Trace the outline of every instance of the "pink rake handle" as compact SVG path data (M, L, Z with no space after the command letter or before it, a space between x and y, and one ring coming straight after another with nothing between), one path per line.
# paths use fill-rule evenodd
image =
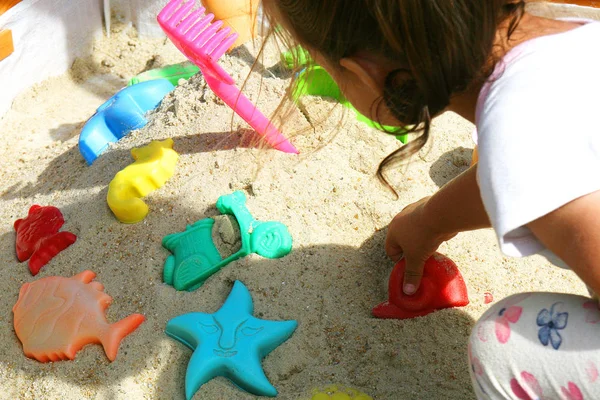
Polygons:
M266 142L274 148L281 151L288 153L298 154L298 151L258 109L254 106L250 100L239 91L235 85L229 85L206 73L204 77L208 85L219 97L264 138Z
M196 0L171 0L163 9L157 17L159 24L173 43L186 57L200 68L209 87L219 97L274 148L283 152L296 154L299 152L256 107L249 99L242 94L229 74L216 62L238 38L236 33L231 34L228 27L221 29L223 21L210 22L215 18L213 14L204 15L205 9L202 7L190 13Z

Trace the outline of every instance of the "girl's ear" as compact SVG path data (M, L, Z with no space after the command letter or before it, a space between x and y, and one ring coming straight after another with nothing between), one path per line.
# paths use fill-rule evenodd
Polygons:
M381 64L371 57L360 55L343 58L339 62L341 67L342 67L351 73L374 92L378 97L383 91L385 78L392 69Z

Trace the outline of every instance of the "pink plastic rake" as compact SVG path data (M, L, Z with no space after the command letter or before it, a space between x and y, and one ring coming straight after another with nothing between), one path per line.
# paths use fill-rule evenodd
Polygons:
M297 154L299 152L258 109L240 92L231 76L216 62L231 46L237 38L237 33L232 33L229 27L222 28L223 22L219 20L212 22L214 15L210 13L205 15L205 8L201 7L192 11L196 0L171 0L158 15L158 22L169 38L174 44L186 57L200 68L208 85L213 91L217 95L243 119L274 148L284 152Z

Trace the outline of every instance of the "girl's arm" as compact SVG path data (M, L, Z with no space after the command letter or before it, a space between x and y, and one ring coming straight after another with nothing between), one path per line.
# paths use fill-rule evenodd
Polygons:
M445 185L433 196L430 199L425 207L426 215L429 217L430 223L434 224L442 233L455 233L485 228L489 228L491 225L483 204L477 182L477 164L476 164Z
M528 226L537 238L550 250L564 261L596 294L600 293L600 192L594 192L570 202L556 210L528 224Z
M404 281L404 292L409 295L416 291L420 282L425 261L435 252L441 243L451 238L460 232L490 227L490 222L483 205L476 179L477 164L445 185L431 197L423 199L418 202L408 206L392 220L389 226L386 242L386 252L391 259L396 261L404 256L406 260L406 271Z

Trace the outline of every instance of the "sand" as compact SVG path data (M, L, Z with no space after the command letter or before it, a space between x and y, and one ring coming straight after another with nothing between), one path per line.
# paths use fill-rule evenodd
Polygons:
M79 130L95 109L135 75L150 66L182 61L183 57L166 41L140 41L132 29L117 25L110 40L98 42L92 58L76 62L71 73L39 83L21 95L0 122L4 139L0 144L1 173L0 200L0 323L0 399L183 399L184 377L191 351L163 334L167 320L186 312L215 312L226 298L235 280L241 280L252 293L256 317L275 320L296 319L299 326L292 337L263 360L264 371L279 392L279 399L309 399L312 389L333 383L357 388L377 399L473 399L466 360L467 339L474 322L487 308L483 293L492 293L495 302L512 293L531 291L585 293L584 286L573 273L550 266L543 258L509 259L499 253L494 234L489 230L460 234L439 249L457 263L467 284L471 303L463 308L440 311L426 317L403 321L373 319L370 308L387 299L387 279L393 265L383 251L386 225L404 206L432 193L469 166L472 148L471 125L449 112L435 120L430 144L412 162L388 175L401 194L398 201L374 176L379 160L399 146L399 142L346 116L341 125L342 109L321 98L304 98L303 112L293 107L285 131L302 153L298 156L248 146L249 130L205 86L198 75L166 97L161 106L149 115L150 123L114 145L91 166L87 166L77 148ZM92 269L113 300L106 316L112 323L136 311L145 315L148 320L122 342L117 359L110 363L99 345L87 345L73 361L43 364L25 357L13 329L12 309L22 284L50 275L71 276L85 269ZM161 282L162 266L169 253L161 247L162 236L183 230L188 223L219 214L214 205L219 196L238 190L246 192L248 209L258 220L283 222L295 240L291 254L276 261L252 255L228 265L194 292L179 292ZM106 204L107 186L116 173L132 162L130 149L171 137L180 156L175 174L163 187L144 198L151 210L145 221L133 225L119 224ZM31 204L54 205L62 209L66 222L63 229L77 234L78 241L49 262L35 279L15 255L14 220L25 217ZM267 115L275 109L289 82L272 49L261 70L251 74L245 92ZM194 399L255 399L219 377L203 386ZM223 57L222 64L239 83L248 75L254 47Z

